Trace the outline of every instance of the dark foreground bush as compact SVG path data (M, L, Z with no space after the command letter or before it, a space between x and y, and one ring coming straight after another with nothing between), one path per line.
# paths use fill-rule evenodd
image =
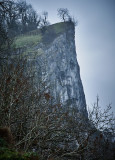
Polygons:
M40 159L37 154L36 154L32 152L25 152L27 153L23 152L18 152L14 150L16 149L14 149L9 145L7 143L3 138L0 138L0 160L39 160Z

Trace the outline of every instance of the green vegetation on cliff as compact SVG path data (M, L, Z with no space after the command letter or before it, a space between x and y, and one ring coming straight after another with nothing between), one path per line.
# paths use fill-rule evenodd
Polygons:
M36 44L40 42L42 38L42 36L40 35L22 35L24 36L20 36L16 38L14 43L16 48L22 48L26 46L31 46L31 47Z
M67 23L60 22L62 23L58 23L45 27L41 28L43 29L38 29L31 32L29 32L20 36L16 37L14 43L15 48L31 47L33 47L40 43L45 43L43 44L48 45L53 42L53 40L61 34L65 33L66 31L66 27L68 27L68 23L70 24L72 23L66 22Z

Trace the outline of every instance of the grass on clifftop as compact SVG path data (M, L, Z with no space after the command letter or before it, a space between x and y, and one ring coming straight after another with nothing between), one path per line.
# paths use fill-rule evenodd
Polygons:
M26 46L31 46L31 47L35 45L41 41L42 37L41 35L25 35L17 37L14 43L15 47L18 48L22 48Z
M59 34L64 32L66 24L62 23L58 23L53 25L52 26L56 34Z
M66 28L66 25L68 24L64 23L60 22L62 23L58 23L42 28L43 29L38 29L22 35L15 38L15 40L13 46L16 48L31 47L32 47L41 42L47 45L48 44L49 44L57 37L61 34L63 34Z

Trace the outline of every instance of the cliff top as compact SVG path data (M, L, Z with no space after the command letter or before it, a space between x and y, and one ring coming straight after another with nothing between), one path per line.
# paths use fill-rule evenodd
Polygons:
M53 40L61 34L62 34L68 30L69 28L73 28L74 30L74 24L70 22L61 22L59 23L55 23L57 24L50 25L46 27L44 27L40 29L35 30L19 36L17 37L16 38L14 44L15 48L21 48L29 46L34 47L36 44L43 43L46 45L50 44Z

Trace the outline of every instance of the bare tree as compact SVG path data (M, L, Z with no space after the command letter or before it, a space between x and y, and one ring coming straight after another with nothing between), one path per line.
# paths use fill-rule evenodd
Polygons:
M110 130L113 135L113 126L109 125L115 120L109 114L108 109L102 113L99 111L99 107L98 99L92 111L89 112L89 120L85 117L75 108L64 108L61 103L54 102L53 98L50 94L49 86L47 86L47 82L40 80L37 88L34 88L31 82L34 77L26 71L26 62L19 61L19 63L11 63L1 68L0 89L0 125L4 127L4 126L8 126L11 130L15 140L15 147L18 149L24 149L25 151L34 149L40 153L43 159L52 158L56 159L57 158L63 159L67 158L72 159L84 159L101 158L113 156L111 151L108 147L107 136L105 138L105 130L108 125Z
M69 16L70 18L69 14L69 10L66 8L59 8L58 11L58 15L61 19L62 20L65 22L66 21L68 21Z
M67 22L73 23L75 27L77 24L77 20L75 20L75 18L71 16L68 9L66 8L60 8L56 11L58 11L58 15L61 19L62 21Z
M9 11L10 9L9 5L10 7L13 3L13 1L9 1L6 0L2 1L0 3L0 53L3 49L3 45L5 49L6 45L5 47L6 43L8 45L10 41L8 34L8 26L6 25L7 21L9 18Z
M40 27L44 32L46 30L46 26L48 26L50 24L48 20L48 12L44 11L42 14L41 19Z

